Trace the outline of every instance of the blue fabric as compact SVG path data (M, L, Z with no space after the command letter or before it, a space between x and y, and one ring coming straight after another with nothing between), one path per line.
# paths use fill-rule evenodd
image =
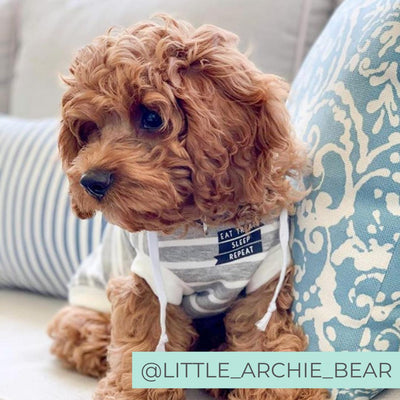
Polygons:
M308 145L313 163L313 173L304 181L312 191L299 206L294 221L293 255L296 266L294 311L296 320L303 326L309 338L309 351L398 351L400 346L400 249L398 244L400 233L400 112L400 4L394 0L347 0L337 11L309 53L293 85L289 105L295 130ZM371 390L347 390L334 391L334 397L341 400L371 398L378 392Z
M100 243L102 231L105 224L100 215L89 221L81 221L72 214L68 197L68 182L62 171L57 151L57 139L58 123L54 120L24 120L0 115L0 287L14 287L60 297L67 297L67 284L82 260Z

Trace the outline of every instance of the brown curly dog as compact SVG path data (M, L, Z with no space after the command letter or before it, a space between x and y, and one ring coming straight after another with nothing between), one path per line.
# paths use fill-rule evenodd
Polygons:
M280 78L260 72L237 48L237 36L209 24L196 29L188 24L162 15L162 23L145 22L118 33L111 31L79 51L70 69L71 75L63 79L69 87L62 100L63 114L59 145L64 169L69 179L73 211L81 218L91 218L98 209L108 221L129 232L154 231L166 236L181 228L186 232L204 222L210 227L232 226L246 231L275 219L283 209L293 210L293 204L303 196L290 185L288 178L297 179L305 165L304 151L291 134L288 115L284 104L288 88ZM108 294L112 307L112 315L74 306L61 310L50 324L49 333L54 340L52 352L80 372L95 376L103 376L96 391L95 400L177 399L185 398L183 389L131 389L131 352L136 351L154 351L160 335L158 298L144 279L135 273L109 281ZM292 300L291 268L289 268L275 311L264 333L254 325L265 314L277 283L277 276L245 296L239 295L223 313L225 329L223 349L230 351L303 351L307 344L301 329L293 324L290 312ZM183 351L194 349L201 333L196 323L180 305L168 304L166 322L168 338L166 351ZM235 389L210 391L216 398L266 400L323 400L328 396L324 389ZM82 178L92 173L89 184Z

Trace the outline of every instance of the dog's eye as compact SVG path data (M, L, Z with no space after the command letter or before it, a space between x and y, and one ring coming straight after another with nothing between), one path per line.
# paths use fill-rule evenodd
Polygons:
M91 121L87 121L87 122L82 123L80 127L79 128L79 137L81 141L85 144L89 142L89 137L94 133L99 131L98 127L95 123Z
M156 112L152 110L142 107L141 126L142 129L151 130L155 130L160 129L163 123L161 116Z

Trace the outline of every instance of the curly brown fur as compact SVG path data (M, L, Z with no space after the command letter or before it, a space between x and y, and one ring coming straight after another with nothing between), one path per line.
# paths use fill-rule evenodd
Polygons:
M53 340L51 348L51 352L64 362L68 366L75 369L81 373L96 377L100 377L105 374L107 367L107 362L106 358L107 350L110 340L110 315L84 308L72 306L67 306L60 310L53 318L48 327L48 334Z
M210 225L228 224L238 226L257 225L264 217L271 218L277 215L283 207L291 208L302 195L293 189L286 178L291 175L297 177L306 162L302 148L291 134L288 114L284 104L288 88L287 84L276 76L261 73L237 48L237 37L231 33L211 25L204 25L196 30L188 24L165 17L162 26L152 22L142 23L118 34L102 36L79 52L70 69L71 75L63 79L69 87L62 100L62 123L59 146L64 168L69 178L73 208L79 217L88 218L97 210L102 211L107 220L130 231L151 230L170 232L183 225L191 225L197 220L206 221ZM81 175L93 168L113 171L115 181L112 188L100 202L87 195L80 183ZM160 114L163 124L159 129L150 133L139 126L143 106Z
M108 352L108 359L110 366L110 370L100 382L95 395L94 400L136 400L141 399L146 400L150 399L173 400L184 399L184 393L183 389L132 389L132 376L131 372L132 358L131 354L135 351L154 351L160 336L159 317L159 304L157 298L144 280L133 274L131 276L113 279L108 288L109 297L112 303L112 312L111 321L112 327L111 342ZM166 322L169 341L166 346L166 351L185 351L190 349L197 337L190 319L179 306L168 305Z
M188 228L202 221L213 226L227 225L248 228L276 217L284 207L292 211L294 202L302 198L302 193L293 189L287 177L298 178L305 165L304 150L292 135L285 103L288 85L277 76L261 73L237 48L237 37L231 33L211 25L204 25L197 29L188 24L163 16L161 24L146 22L120 32L112 32L100 37L79 52L64 80L68 87L62 102L62 121L59 144L63 165L69 179L73 210L80 218L88 218L100 210L108 221L132 232L147 230L169 233L178 228ZM158 325L159 305L156 297L141 278L132 276L125 278L117 278L110 282L109 297L113 307L111 318L111 343L108 353L109 370L98 386L96 400L169 399L182 399L185 393L180 389L158 390L131 390L131 351L155 350L160 332ZM275 282L260 289L246 299L237 301L226 317L227 343L230 350L303 350L307 344L300 329L293 324L288 310L291 302L290 285L288 280L266 333L257 331L253 324L264 313L275 286ZM169 305L167 311L168 351L189 350L197 336L190 320L178 306ZM238 390L229 392L230 399L321 400L326 392L315 390ZM106 170L112 174L113 182L106 194L100 198L88 194L79 181L90 170ZM143 117L149 110L159 116L160 124L150 130L143 123Z

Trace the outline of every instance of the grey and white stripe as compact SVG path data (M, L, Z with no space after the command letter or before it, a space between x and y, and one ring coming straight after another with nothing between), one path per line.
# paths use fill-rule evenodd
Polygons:
M183 293L176 304L180 304L191 317L196 318L213 315L225 311L248 284L269 253L280 247L278 221L254 229L250 233L239 232L234 229L210 229L207 236L199 229L191 229L183 239L180 232L172 235L159 235L159 244L160 266L174 275L175 283L165 282L167 297L170 293L170 302L176 302L176 293ZM145 232L133 234L124 231L116 226L108 225L106 229L103 242L94 256L85 261L71 283L70 300L72 304L96 308L102 311L107 310L104 288L109 279L115 276L128 274L132 271L146 280L156 293L151 274L150 260ZM87 285L96 289L96 299L91 300L84 292ZM280 268L280 258L275 264ZM225 238L220 232L227 232ZM228 256L233 254L232 259Z
M39 120L24 120L11 117L1 116L0 121L0 287L15 287L60 297L67 297L67 284L81 262L100 242L105 224L100 215L91 220L81 222L71 212L68 195L68 184L61 167L57 152L57 139L58 123L55 119Z

